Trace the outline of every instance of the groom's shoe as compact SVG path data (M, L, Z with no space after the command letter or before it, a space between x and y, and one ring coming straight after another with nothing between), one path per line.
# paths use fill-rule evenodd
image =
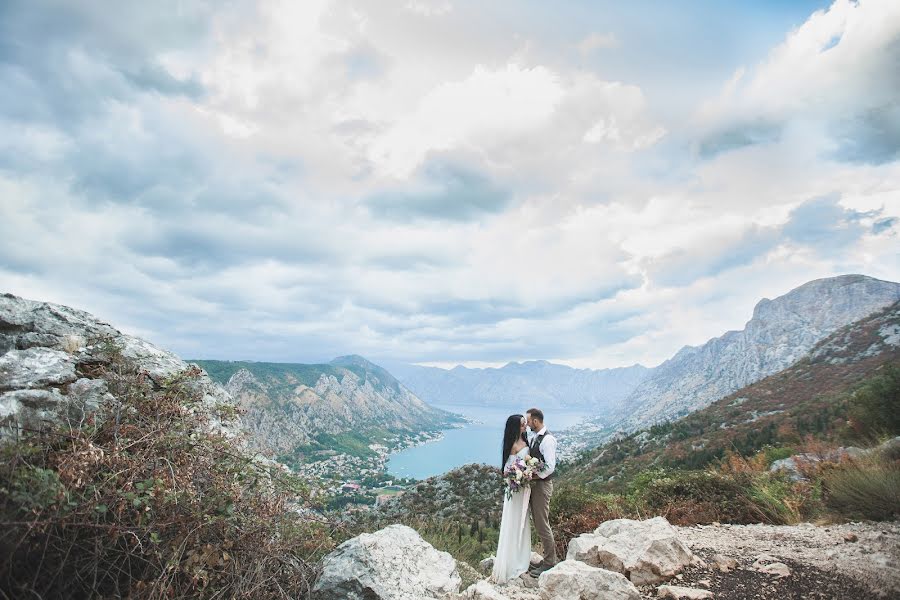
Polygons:
M549 565L543 562L531 567L528 571L529 575L535 578L539 578L540 574L552 568L555 565Z

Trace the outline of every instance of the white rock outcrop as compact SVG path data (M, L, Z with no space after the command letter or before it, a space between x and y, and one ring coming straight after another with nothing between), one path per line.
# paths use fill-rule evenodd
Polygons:
M0 390L28 389L66 384L76 380L75 359L66 352L52 348L38 347L32 347L22 350L12 349L0 357Z
M579 536L571 541L568 547L567 559L582 561L589 565L611 570L625 575L636 585L656 584L672 578L684 568L698 560L680 539L675 529L662 516L643 521L620 519L605 522L591 533Z
M392 525L373 533L362 534L343 543L336 550L325 557L322 572L313 589L313 599L320 600L342 599L349 600L419 600L442 597L458 593L461 581L455 561L448 553L439 551L423 540L415 530L403 525Z
M567 559L541 574L538 580L541 600L640 600L640 593L634 585L621 574L606 569L594 567L579 561Z
M124 334L88 313L65 306L25 299L9 294L0 294L0 439L13 438L23 431L44 428L48 422L80 423L105 401L114 401L105 381L94 374L109 361L107 350L113 347L118 348L123 357L157 384L187 369L190 365L175 355L138 338ZM231 404L231 398L223 388L202 374L189 383L206 405Z

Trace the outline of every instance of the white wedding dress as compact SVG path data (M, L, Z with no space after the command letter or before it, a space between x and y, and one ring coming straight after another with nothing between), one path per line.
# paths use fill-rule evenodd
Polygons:
M496 583L503 583L518 576L529 569L531 552L531 528L527 516L529 508L530 487L526 487L518 492L512 494L509 499L504 498L497 551L490 580ZM528 446L521 449L517 454L509 456L503 470L516 458L524 458L528 456Z

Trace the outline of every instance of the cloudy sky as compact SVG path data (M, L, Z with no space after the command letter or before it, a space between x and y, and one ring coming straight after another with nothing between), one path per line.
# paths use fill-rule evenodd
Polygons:
M744 326L759 298L778 296L811 279L852 272L900 281L900 3L895 0L696 2L373 0L154 2L2 0L0 9L0 291L79 307L186 357L316 362L353 352L381 361L481 365L542 358L581 367L654 366L681 348Z

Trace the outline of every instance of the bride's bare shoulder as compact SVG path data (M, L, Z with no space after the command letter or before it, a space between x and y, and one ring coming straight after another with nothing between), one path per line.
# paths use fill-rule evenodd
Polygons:
M523 441L519 440L520 441L515 442L511 450L512 454L515 454L519 452L522 448L526 447L527 444Z

